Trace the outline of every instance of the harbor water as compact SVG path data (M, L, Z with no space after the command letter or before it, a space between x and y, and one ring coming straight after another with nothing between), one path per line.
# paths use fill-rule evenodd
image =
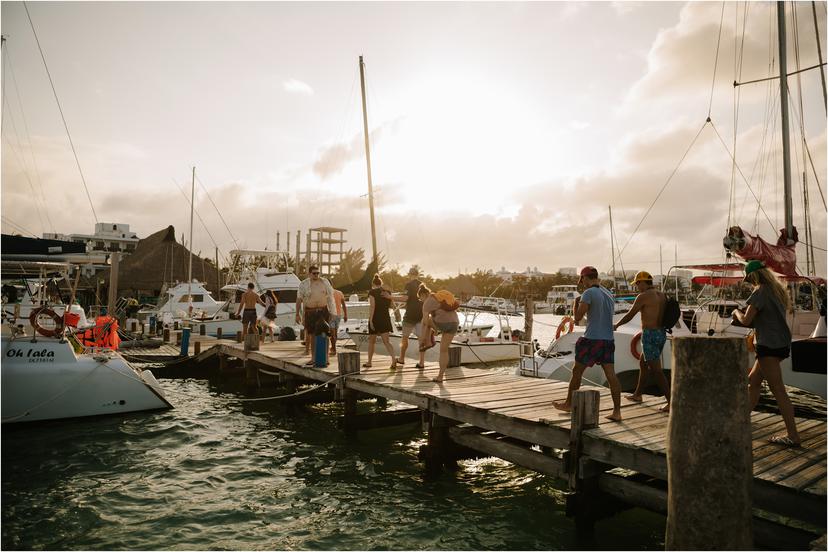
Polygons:
M416 454L426 438L418 424L362 432L350 438L336 425L342 412L338 403L294 407L279 401L242 401L279 393L272 388L249 393L237 383L190 379L161 379L174 410L105 418L2 427L2 549L48 550L219 549L336 550L476 550L663 549L665 517L639 509L630 509L598 522L592 537L578 537L573 520L565 515L565 483L493 458L461 461L458 469L427 478ZM513 372L515 363L504 363L487 369ZM376 408L373 401L361 401L359 409ZM536 331L545 347L544 323ZM814 409L824 415L824 401ZM546 327L556 326L550 317Z

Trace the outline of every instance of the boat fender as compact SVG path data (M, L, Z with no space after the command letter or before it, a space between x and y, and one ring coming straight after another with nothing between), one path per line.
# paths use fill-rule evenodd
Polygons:
M63 318L50 308L44 307L33 310L30 315L29 321L35 331L45 337L55 337L61 334L63 330ZM43 317L51 318L55 327L51 328L42 327L39 322Z
M565 326L568 322L569 326L567 333L571 333L574 329L574 319L569 316L565 316L561 321L557 328L555 339L559 339L563 332Z
M642 356L638 349L638 345L642 338L642 331L638 331L634 336L630 343L630 352L636 360L640 360Z

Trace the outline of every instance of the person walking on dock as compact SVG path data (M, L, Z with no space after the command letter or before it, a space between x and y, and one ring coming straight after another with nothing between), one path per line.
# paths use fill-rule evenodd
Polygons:
M755 328L755 346L756 360L749 374L749 393L752 409L756 407L759 399L762 381L767 380L769 387L775 398L787 430L787 435L778 434L770 437L770 442L786 446L796 447L800 445L800 437L797 430L794 415L794 409L783 382L780 364L782 360L790 355L791 334L786 318L788 299L786 290L773 273L759 260L751 260L746 264L744 281L754 286L754 291L747 300L747 308L745 312L739 309L733 310L733 318L742 325Z
M341 291L334 289L334 300L336 311L331 317L330 327L331 331L330 337L331 341L331 348L330 353L334 355L337 353L336 346L339 323L348 321L347 305L345 300L344 295Z
M277 315L276 311L278 303L278 298L274 290L270 289L264 294L265 311L260 320L265 335L264 339L266 339L269 332L270 336L270 341L275 342L274 330L276 326L275 320Z
M408 275L412 278L405 285L405 295L395 295L394 299L398 301L405 301L405 314L402 321L402 333L399 358L396 360L400 364L404 364L406 351L409 345L409 337L413 332L419 339L422 326L422 302L418 295L422 282L418 279L419 273L416 267L412 266L409 270Z
M440 333L439 371L437 377L433 378L433 382L440 383L444 380L444 375L448 366L449 356L449 348L457 331L459 324L459 320L456 310L459 306L459 302L454 297L452 293L446 290L441 290L437 292L429 294L423 304L423 328L421 333L422 337L420 348L422 352L431 346L430 339L430 332Z
M309 277L301 282L297 291L296 310L296 324L303 324L306 338L305 352L310 354L311 360L308 364L313 364L315 345L315 336L320 322L330 323L330 313L336 312L333 289L329 281L325 278L321 278L319 268L312 264L309 268Z
M612 317L614 313L614 299L611 293L601 285L597 269L591 266L586 266L580 272L578 284L587 288L575 302L575 324L579 323L587 315L587 328L583 336L577 340L575 348L575 363L573 368L566 399L562 401L553 401L553 407L567 412L571 410L572 396L575 390L579 389L584 371L594 364L601 364L610 388L613 402L613 412L606 418L612 421L621 421L620 384L614 370L614 342Z
M643 402L642 391L645 386L648 372L654 376L657 384L667 400L667 404L660 409L663 412L669 412L670 391L668 383L664 375L661 358L663 349L667 336L666 331L662 326L662 317L666 301L666 295L654 287L651 274L645 271L639 271L630 284L635 285L639 292L631 308L618 322L613 325L613 331L630 321L637 313L641 312L642 344L643 353L639 362L639 375L636 387L632 394L625 397L629 400L635 402Z
M257 336L259 335L257 321L256 303L260 304L264 306L265 304L254 290L255 286L253 282L249 282L247 286L247 290L242 294L240 303L236 315L241 316L242 324L242 340L244 340L248 332L252 330Z
M389 312L392 296L390 292L383 287L383 282L379 275L375 274L372 280L372 288L369 292L369 323L368 356L367 362L362 366L371 367L376 344L376 337L380 336L385 347L392 359L391 370L395 370L397 366L397 360L388 335L393 330Z

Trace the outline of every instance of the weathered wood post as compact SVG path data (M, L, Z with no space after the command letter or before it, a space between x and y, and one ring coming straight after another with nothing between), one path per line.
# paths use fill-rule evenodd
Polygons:
M169 328L163 328L163 342L167 344L170 340L170 332Z
M242 341L242 333L241 331L237 331L236 334L236 341L237 343L241 343Z
M668 511L665 546L667 550L745 550L753 548L752 521L752 448L747 373L747 352L745 340L739 337L717 338L702 336L673 337L672 344L672 384L667 449L668 479Z
M259 351L259 337L256 333L250 332L245 336L244 345L244 351Z
M174 321L173 325L173 329L177 331L178 330L180 329L180 325L179 321Z
M219 372L221 373L225 373L227 369L227 362L226 355L221 353L220 352L218 356L219 358Z
M131 320L130 323L130 331L133 333L137 333L137 321L135 320Z
M180 331L175 334L175 342L176 346L180 346L182 337L182 331L181 333Z
M245 373L245 381L246 385L251 386L256 385L258 378L258 368L246 357L248 357L247 353L259 350L258 334L251 332L245 336L244 345L245 356L243 362Z
M527 297L525 301L524 316L525 325L524 326L523 341L532 342L533 326L534 302L531 298Z
M427 474L432 475L440 472L444 466L453 468L457 466L456 458L452 453L454 445L449 435L449 428L458 422L431 412L428 418L427 444L420 447L418 457L424 463Z
M355 432L354 425L356 414L356 392L345 385L344 379L339 379L334 396L343 401L344 405L343 429L348 434L352 434ZM337 363L340 376L346 376L350 374L360 374L360 353L356 351L337 352Z
M199 335L204 336L206 335L206 325L202 323L199 327Z
M596 516L592 513L596 506L591 496L597 488L596 480L589 480L584 477L582 460L583 432L599 426L600 392L596 389L579 389L574 392L572 400L570 440L568 455L565 463L569 476L569 488L575 492L567 497L567 514L575 517L576 527L579 532L591 532Z
M448 349L448 363L447 367L457 367L461 365L461 346L457 345L450 345Z
M199 341L194 341L194 355L196 356L200 354L201 350L201 342Z
M220 326L216 328L216 334L217 340L221 340L222 338L222 329Z

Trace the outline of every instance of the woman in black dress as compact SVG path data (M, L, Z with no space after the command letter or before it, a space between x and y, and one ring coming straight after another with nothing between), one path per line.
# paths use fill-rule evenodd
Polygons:
M389 311L392 297L389 291L385 290L382 286L383 282L377 273L372 280L372 288L369 293L369 330L368 353L368 361L362 366L369 367L372 365L372 360L376 344L376 337L380 336L388 353L392 359L391 370L395 370L397 363L395 354L389 338L389 334L392 330L392 325Z

